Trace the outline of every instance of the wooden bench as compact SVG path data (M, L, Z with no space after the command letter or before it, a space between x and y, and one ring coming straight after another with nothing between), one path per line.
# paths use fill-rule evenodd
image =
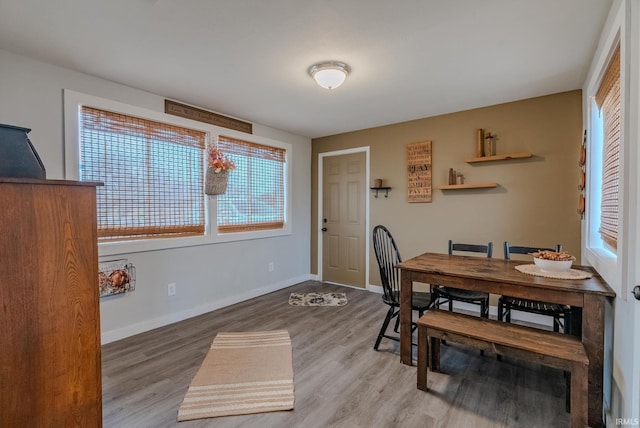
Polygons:
M570 395L571 427L587 427L588 415L588 359L583 345L579 338L573 336L467 315L434 309L424 314L417 322L418 330L418 352L417 385L418 389L427 391L427 366L434 372L440 371L440 341L444 340L472 346L484 350L494 352L499 355L509 356L564 370L570 373L570 388L566 393Z

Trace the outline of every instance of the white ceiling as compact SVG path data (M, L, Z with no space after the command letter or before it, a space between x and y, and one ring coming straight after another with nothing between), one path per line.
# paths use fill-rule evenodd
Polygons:
M324 136L581 88L612 0L142 0L0 0L0 48L239 118L310 137ZM346 61L353 70L342 87L329 91L317 86L306 70L312 63L325 60Z

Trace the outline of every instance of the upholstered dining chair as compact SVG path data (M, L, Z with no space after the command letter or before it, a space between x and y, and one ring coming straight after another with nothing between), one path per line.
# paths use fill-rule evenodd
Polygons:
M448 303L448 310L453 312L453 302L458 301L480 305L480 316L488 319L489 313L489 295L488 293L442 286L438 286L432 289L433 298L434 302L434 306L439 307L443 304ZM448 254L469 253L481 253L485 254L487 258L492 258L493 244L491 241L486 245L455 243L449 239L448 250Z
M570 333L570 324L571 306L512 297L508 296L500 296L498 303L498 320L502 321L511 322L511 315L512 311L519 311L549 316L553 318L553 330L558 333L562 327L564 333ZM504 243L504 260L511 260L511 254L530 254L538 251L547 250L559 252L563 249L560 244L556 245L554 249L548 248L521 246L511 246L506 240Z
M388 326L392 319L396 319L394 330L398 334L400 299L400 271L395 266L402 261L396 242L387 228L382 225L377 225L373 231L373 245L379 269L383 290L382 300L389 308L373 348L377 351L383 337L393 340L399 341L399 337L386 334ZM432 305L431 292L414 292L412 296L412 310L418 311L420 317ZM412 328L415 329L415 323Z

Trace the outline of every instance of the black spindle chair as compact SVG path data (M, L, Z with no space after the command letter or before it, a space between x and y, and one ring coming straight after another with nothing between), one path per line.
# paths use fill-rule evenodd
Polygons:
M512 311L519 311L533 313L553 317L553 331L558 332L562 329L565 334L570 333L570 325L571 307L567 305L563 305L507 296L500 296L498 303L498 319L501 321L511 322L511 315ZM555 249L534 247L518 246L511 246L508 242L504 242L504 256L505 260L510 260L510 254L530 254L538 251L547 250L559 252L562 250L562 246L558 244Z
M454 288L445 286L439 286L432 289L434 304L438 307L443 304L448 303L448 310L453 312L453 302L458 301L480 305L480 316L486 318L489 316L489 294L484 292ZM453 254L459 252L470 253L485 253L487 258L492 258L493 245L492 241L485 245L454 243L449 239L448 248L448 253Z
M394 330L398 334L400 303L400 272L395 266L402 261L401 257L394 239L387 228L381 225L377 225L373 231L373 244L376 257L378 264L383 290L382 301L390 306L373 348L377 351L383 337L393 340L399 341L399 337L385 334L391 319L396 318ZM414 292L412 296L412 310L416 310L421 317L427 309L431 306L431 293L425 292Z

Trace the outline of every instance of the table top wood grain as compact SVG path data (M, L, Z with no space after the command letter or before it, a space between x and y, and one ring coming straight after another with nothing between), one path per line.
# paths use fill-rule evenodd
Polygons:
M571 268L593 273L593 277L586 279L557 279L525 274L515 269L516 265L531 264L526 261L503 260L503 259L442 254L438 253L425 253L396 265L398 269L425 274L443 275L467 279L473 279L514 285L529 286L557 291L566 291L598 294L608 297L615 297L615 293L592 267L575 265Z

